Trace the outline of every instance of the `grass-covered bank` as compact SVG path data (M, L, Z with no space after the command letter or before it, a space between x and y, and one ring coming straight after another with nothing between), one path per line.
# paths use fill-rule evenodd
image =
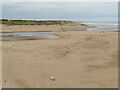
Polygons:
M50 32L65 31L77 31L86 30L88 28L94 28L94 26L90 26L83 24L79 23L81 22L68 21L60 20L56 20L52 21L52 20L43 21L27 20L15 20L1 19L0 22L1 22L0 27L2 27L2 31L1 29L0 32Z
M53 20L55 21L51 20L49 20L45 21L47 20L43 21L29 20L10 20L6 19L2 19L1 18L0 23L8 25L62 25L74 23L76 22L62 20Z

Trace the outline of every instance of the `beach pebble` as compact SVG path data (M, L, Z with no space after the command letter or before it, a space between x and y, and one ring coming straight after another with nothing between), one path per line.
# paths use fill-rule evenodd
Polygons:
M53 81L55 81L55 78L52 76L49 78Z

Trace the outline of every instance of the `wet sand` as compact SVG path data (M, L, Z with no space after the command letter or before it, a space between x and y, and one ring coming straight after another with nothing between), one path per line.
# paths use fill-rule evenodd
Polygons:
M118 36L118 32L106 31L104 33L100 31L93 31L85 32L87 31L83 31L79 32L57 32L52 34L62 37L61 38L53 39L36 40L4 41L2 43L2 54L3 60L2 58L3 72L2 71L3 78L3 88L117 88L118 86ZM51 77L55 78L55 80L51 79Z

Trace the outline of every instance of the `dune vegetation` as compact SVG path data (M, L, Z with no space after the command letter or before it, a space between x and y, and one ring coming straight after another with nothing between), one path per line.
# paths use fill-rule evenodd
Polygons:
M10 20L6 19L2 19L1 18L0 23L8 25L62 25L74 23L75 22L70 21L60 20L53 20L55 21L51 20L49 20L45 21L47 20L43 21L29 20Z

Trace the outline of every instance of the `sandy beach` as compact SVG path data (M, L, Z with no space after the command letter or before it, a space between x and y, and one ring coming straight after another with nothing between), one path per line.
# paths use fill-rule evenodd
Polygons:
M118 81L120 81L118 77L118 56L119 58L118 51L118 35L120 32L119 26L118 7L119 7L118 2L109 2L108 0L103 2L89 1L82 2L76 1L61 1L56 2L50 1L52 2L46 1L40 2L37 0L19 0L17 1L13 0L9 2L5 0L2 4L2 16L0 20L0 38L2 38L0 45L1 60L0 65L2 74L0 80L0 85L4 89L15 88L21 88L24 90L31 88L51 88L55 89L60 88L79 88L83 88L100 89L98 90L105 89L115 89L119 88Z
M3 88L117 88L118 86L118 32L108 31L103 32L101 31L83 31L77 32L73 31L75 32L55 32L51 34L55 35L60 36L60 38L54 39L31 40L9 41L3 41L2 44L2 66L3 64L2 72L3 78L2 84L3 82ZM56 80L52 80L51 78L52 77Z

